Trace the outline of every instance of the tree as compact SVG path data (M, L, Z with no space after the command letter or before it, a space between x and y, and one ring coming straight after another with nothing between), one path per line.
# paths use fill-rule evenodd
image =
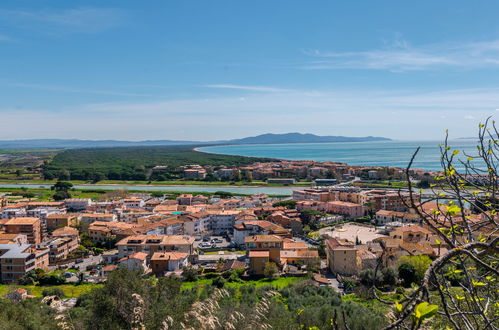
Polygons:
M264 276L269 279L271 280L272 279L277 275L278 271L278 269L275 263L273 262L267 262L265 265L264 272Z
M497 329L497 317L499 306L489 304L498 300L499 280L499 263L497 259L499 248L497 212L499 208L499 191L497 165L499 158L499 131L489 117L484 124L479 124L477 148L472 154L453 149L449 144L447 131L444 143L440 144L442 171L435 177L436 183L430 185L433 197L421 201L420 194L414 188L411 179L411 167L419 151L418 147L405 170L410 200L405 204L420 216L422 222L438 239L439 245L446 248L445 252L429 264L425 271L420 284L403 302L396 305L397 317L386 329L403 328L416 329L421 326L421 317L436 314L437 302L443 309L438 311L446 320L454 329ZM454 271L466 273L459 282L458 290L452 287L452 279L447 275L452 266ZM411 266L416 276L417 270L413 265L404 263L399 267L412 271ZM477 216L471 217L468 207L476 212Z
M397 272L393 268L389 267L387 267L382 270L383 283L386 285L393 286L397 284L397 280L398 280L397 276Z
M53 199L57 201L66 199L71 197L70 193L67 191L73 187L73 184L69 182L59 181L57 181L52 187L51 185L51 190L55 190L55 194L53 195Z
M399 263L401 264L405 263L409 264L413 266L415 270L416 280L418 283L423 280L424 275L429 266L432 262L432 261L428 256L424 255L420 255L416 256L403 256L399 258Z
M197 270L191 267L185 267L181 275L183 279L186 281L196 281L198 277L198 273Z
M399 265L398 269L398 273L399 277L403 282L406 287L408 287L413 283L417 281L417 279L416 270L414 266L408 263L403 263Z

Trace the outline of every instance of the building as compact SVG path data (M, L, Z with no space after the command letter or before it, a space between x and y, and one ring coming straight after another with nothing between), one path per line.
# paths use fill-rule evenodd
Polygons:
M23 234L12 234L0 233L0 244L29 244L28 241L27 235Z
M363 217L365 212L363 206L359 204L355 203L339 201L331 201L326 203L327 207L327 211L334 214L338 214L342 215L347 218L352 219Z
M165 252L176 251L186 253L190 255L194 253L193 242L194 244L194 237L189 236L171 235L134 235L121 239L116 245L118 249L118 254L119 258L123 258L135 252L146 252L150 257L156 252Z
M334 238L330 238L326 240L327 260L327 264L332 273L335 274L347 275L348 276L357 274L359 270L359 266L360 260L357 255L358 250L353 243L347 241L341 240Z
M49 262L52 263L67 259L72 252L78 248L79 242L77 237L65 236L67 237L55 237L47 241L44 241L41 245L41 247L49 249Z
M185 169L184 172L184 177L187 179L203 179L206 177L206 173L207 174L205 169Z
M47 269L49 262L49 249L38 250L31 247L33 246L29 244L0 244L0 279L2 283L10 283L15 282L26 273L34 269L40 268L41 269Z
M144 207L145 203L143 199L139 198L127 198L123 200L123 202L124 206L129 209L130 208L140 208Z
M109 213L83 213L85 214L81 214L80 219L81 224L85 225L89 225L94 222L97 221L101 221L112 222L117 221L117 218L115 214Z
M278 236L291 238L292 236L290 230L284 228L274 223L268 221L260 220L253 220L251 221L244 221L240 224L234 225L234 243L240 246L245 244L245 239L247 236L262 235L278 235Z
M124 267L130 270L140 271L144 271L144 272L148 270L147 261L148 254L143 252L136 252L120 259L119 262L119 267Z
M82 211L88 209L86 208L93 204L92 203L91 199L87 198L72 198L64 200L64 203L67 209L73 211Z
M9 234L24 234L27 236L29 244L37 244L41 243L42 239L42 232L41 221L39 218L27 217L23 217L19 218L13 218L8 221L4 224L5 232Z
M264 273L265 267L268 262L270 262L270 252L268 251L249 251L248 253L249 261L250 259L249 266L250 272L255 275L264 275Z
M248 253L256 251L267 251L269 260L277 264L281 263L280 262L280 252L283 247L283 243L284 239L282 237L275 235L257 235L253 236L249 236L244 239ZM250 258L250 266L251 264L251 257L249 253L248 255Z
M192 203L193 195L191 194L182 194L176 198L178 204L181 205L191 205Z
M151 269L154 274L158 276L161 276L168 272L172 271L176 271L183 268L188 266L188 260L189 254L180 252L155 252L152 256L150 262Z
M406 212L401 212L385 210L379 210L376 214L376 225L386 225L393 222L399 222L402 224L408 224L421 223L421 219L419 215L414 213Z
M46 227L48 231L51 231L61 227L70 226L76 226L79 224L79 220L77 216L77 214L70 213L67 213L63 214L51 214L46 217Z

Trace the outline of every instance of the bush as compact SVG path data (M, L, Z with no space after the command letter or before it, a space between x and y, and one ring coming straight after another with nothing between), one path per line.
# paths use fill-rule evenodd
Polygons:
M226 281L223 277L219 276L212 280L212 285L218 288L223 288L226 282Z
M277 275L278 271L278 269L275 263L271 262L267 262L265 265L264 274L268 279L272 279Z
M416 282L417 278L416 274L416 270L414 266L408 263L403 263L399 266L398 270L399 278L402 280L405 287L409 287L412 283Z
M187 281L196 281L198 278L198 274L197 270L191 267L187 267L189 268L184 268L184 269L181 275L184 280Z

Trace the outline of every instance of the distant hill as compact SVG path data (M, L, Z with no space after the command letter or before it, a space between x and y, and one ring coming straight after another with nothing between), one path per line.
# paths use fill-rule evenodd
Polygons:
M356 137L334 136L319 136L312 134L293 133L279 134L269 134L271 133L250 137L231 140L226 142L232 144L262 144L285 143L315 143L338 142L354 142L377 141L390 141L391 139L380 137L366 136L368 137Z
M41 149L45 148L56 149L90 148L99 147L121 147L144 146L162 146L185 145L232 144L262 144L285 143L314 143L337 142L353 142L376 141L388 141L392 139L381 137L371 137L373 136L361 137L329 136L319 136L312 134L291 133L283 134L269 134L271 133L250 137L220 141L194 141L172 140L156 140L134 141L102 140L55 139L38 139L16 140L8 140L0 141L0 149Z

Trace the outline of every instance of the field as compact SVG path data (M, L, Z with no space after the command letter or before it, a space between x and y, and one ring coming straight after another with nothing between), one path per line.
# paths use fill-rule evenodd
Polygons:
M44 176L50 179L61 176L62 171L68 177L63 179L80 180L92 180L101 181L106 179L113 180L128 180L141 181L150 179L155 173L151 173L151 168L155 166L168 166L168 171L161 175L156 175L153 180L163 181L176 178L173 169L179 166L191 164L221 166L219 165L234 166L239 166L259 161L267 161L271 159L211 154L194 151L194 146L159 146L155 147L132 147L75 149L67 150L57 154L49 164L44 167Z
M84 294L88 293L94 289L103 286L100 284L82 284L78 285L64 284L66 285L48 286L39 286L27 285L23 286L19 285L0 285L0 296L3 296L13 290L20 287L26 289L32 295L38 297L42 297L42 292L46 289L57 288L61 289L64 293L66 298L78 297Z

